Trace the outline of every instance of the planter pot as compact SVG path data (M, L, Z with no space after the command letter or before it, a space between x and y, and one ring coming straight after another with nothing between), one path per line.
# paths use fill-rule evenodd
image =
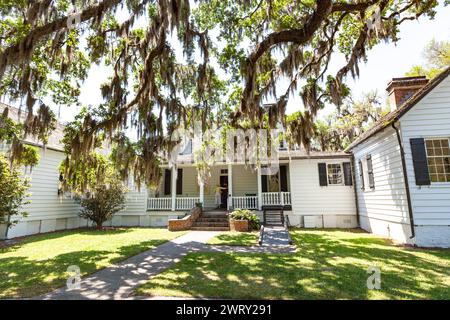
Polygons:
M248 220L238 220L230 219L230 229L231 231L244 232L248 232L249 230Z

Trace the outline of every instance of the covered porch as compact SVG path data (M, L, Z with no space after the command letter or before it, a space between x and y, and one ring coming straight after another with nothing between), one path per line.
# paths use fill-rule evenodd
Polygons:
M261 168L254 168L240 164L217 165L211 168L211 175L207 183L198 183L196 168L192 165L180 165L176 167L164 169L162 182L157 189L150 191L147 201L147 211L183 211L192 209L197 203L201 203L205 209L217 208L215 196L217 187L221 188L220 208L224 210L243 209L262 210L264 206L282 206L288 211L291 207L291 195L290 190L289 163L280 163L280 168L275 175L263 175Z

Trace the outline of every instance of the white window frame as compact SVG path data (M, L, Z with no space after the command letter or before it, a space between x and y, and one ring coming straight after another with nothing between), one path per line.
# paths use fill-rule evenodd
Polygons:
M370 188L369 185L369 175L367 161L367 156L370 154L367 154L358 160L360 160L362 164L362 177L364 181L364 189L361 191L366 192L372 192L376 189L374 188Z
M330 186L343 186L345 185L344 172L343 167L343 163L341 162L329 162L331 163L326 163L327 181L327 185ZM330 183L329 176L329 165L339 165L341 170L341 183Z
M448 137L433 137L431 138L424 138L425 150L426 155L427 159L427 164L429 173L430 183L430 184L437 185L449 185L450 183L450 181L432 181L432 180L429 162L428 163L428 158L433 158L444 157L446 156L429 156L428 154L427 141L443 140L447 140L449 144L449 149L450 147L450 138ZM449 174L446 171L445 175ZM450 158L450 153L449 156Z

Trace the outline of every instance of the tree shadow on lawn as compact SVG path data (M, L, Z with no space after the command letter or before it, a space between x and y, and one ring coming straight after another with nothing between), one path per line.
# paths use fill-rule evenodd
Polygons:
M220 234L215 237L220 243L216 241L214 241L214 237L209 243L215 244L220 245L218 244L229 245L237 245L235 246L244 245L256 245L257 243L258 237L258 233L252 232L254 233L246 232L240 232L238 233L226 233Z
M394 299L449 299L448 278L449 272L444 260L438 262L428 255L429 251L422 252L391 246L388 241L378 238L368 237L361 241L352 237L334 237L332 232L328 235L312 232L293 232L292 237L298 246L298 252L294 254L248 254L226 253L193 253L167 271L153 278L146 284L141 292L150 293L167 292L168 294L214 298L271 299L366 299L371 298ZM381 270L381 290L368 290L367 285L367 278L372 274L367 272L369 266L378 266ZM449 254L443 256L449 258Z
M119 247L114 250L109 251L95 250L87 250L70 252L58 255L50 259L44 260L31 260L23 256L19 256L0 258L0 298L9 298L32 297L49 292L65 285L67 280L73 274L67 273L67 268L72 265L80 267L81 275L85 276L126 259L142 252L153 248L165 242L165 240L151 240L135 244ZM89 234L97 231L85 231Z
M94 228L78 228L76 229L64 230L45 233L15 238L11 245L6 245L0 248L0 254L6 252L15 250L21 246L32 242L52 240L61 238L73 235L87 235L92 236L103 235L115 235L130 232L134 231L130 228L124 228L110 229L98 230ZM10 239L5 241L11 241Z

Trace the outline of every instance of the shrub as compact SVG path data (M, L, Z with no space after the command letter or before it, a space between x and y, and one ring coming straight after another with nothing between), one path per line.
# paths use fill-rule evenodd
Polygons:
M6 224L7 228L8 228L19 221L14 216L23 217L27 216L26 212L22 212L21 207L30 202L25 199L28 197L27 190L30 187L28 179L22 178L20 171L15 166L11 166L10 164L4 156L0 154L0 224Z
M257 215L252 211L244 209L236 209L230 214L230 218L236 220L247 220L249 224L249 228L252 230L253 229L258 229L260 225L259 219Z
M126 194L126 190L121 183L117 182L109 185L104 184L98 186L91 192L87 193L84 197L80 198L80 203L83 208L81 209L80 217L88 219L96 223L97 229L101 229L104 222L112 218L114 214L125 208Z

